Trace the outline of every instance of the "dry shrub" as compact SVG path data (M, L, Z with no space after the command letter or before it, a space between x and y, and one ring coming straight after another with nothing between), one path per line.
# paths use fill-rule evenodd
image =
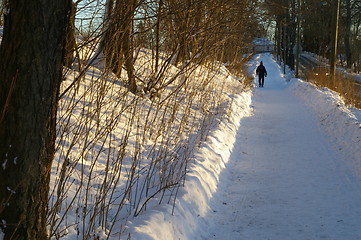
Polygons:
M251 54L238 61L233 63L226 68L233 74L231 75L233 75L241 79L243 79L242 84L244 90L246 90L252 88L254 79L251 75L247 69L246 63L250 61L251 57L253 57L253 55Z
M338 74L333 78L328 74L326 70L323 69L321 70L311 72L308 76L308 81L313 83L319 87L325 87L330 89L340 94L340 95L344 100L347 105L352 106L357 108L361 108L361 85L351 78L343 74Z

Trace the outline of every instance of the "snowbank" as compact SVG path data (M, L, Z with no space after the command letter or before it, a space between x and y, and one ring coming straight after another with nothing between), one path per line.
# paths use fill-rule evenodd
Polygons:
M239 118L248 110L251 92L242 93L242 79L233 77L226 67L216 63L197 66L186 72L181 68L170 65L165 71L161 84L168 84L151 99L149 92L144 92L143 97L133 96L124 85L123 81L94 67L90 67L85 73L83 78L64 94L59 104L57 128L58 132L55 160L52 167L49 202L49 221L48 230L51 239L73 240L78 239L173 239L177 236L189 236L192 232L191 226L195 226L196 216L207 211L207 203L216 189L218 175L227 160L233 144ZM151 72L153 59L150 52L146 50L139 52L136 64L139 81L139 86L148 83ZM62 85L62 94L79 74L76 69L70 71ZM168 66L165 57L161 62ZM207 144L202 145L209 135Z
M190 167L190 171L187 176L184 188L180 188L174 209L172 204L156 206L141 216L136 217L133 222L129 223L129 227L126 232L130 234L132 239L195 239L203 229L199 220L201 216L205 216L209 210L209 202L213 195L217 190L218 179L221 172L226 166L235 142L237 130L239 127L240 119L250 114L251 110L250 106L252 91L246 91L239 95L229 96L233 102L228 118L219 123L210 133L207 139L196 153Z
M344 159L348 159L346 163L353 172L361 179L361 110L347 107L342 99L337 93L326 88L319 89L315 85L293 78L291 88L293 93L305 101L317 114L322 127L330 138L334 147L342 154L345 154Z

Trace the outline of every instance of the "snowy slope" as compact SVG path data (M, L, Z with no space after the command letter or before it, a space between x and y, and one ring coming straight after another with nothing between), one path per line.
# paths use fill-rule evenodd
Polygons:
M65 92L79 74L76 69L70 70L60 90L64 94L59 104L57 130L56 154L52 167L49 202L48 230L52 239L118 239L121 234L126 239L128 231L122 232L131 227L137 227L138 223L156 209L166 207L172 210L174 200L184 193L182 186L184 181L193 178L192 163L191 158L208 135L210 129L219 126L219 122L226 118L235 123L234 112L245 102L249 102L249 94L242 97L236 94L243 91L242 79L232 76L226 68L218 63L190 66L187 72L176 66L167 64L166 59L160 59L166 66L162 81L170 81L169 85L152 98L148 92L141 96L136 96L129 92L123 81L95 67L90 67L83 77L69 91ZM153 60L150 52L144 50L139 53L136 64L138 78L148 81L145 76L149 76ZM171 216L167 211L166 217Z
M173 217L171 205L163 205L155 207L133 221L127 230L133 239L275 239L361 239L361 197L360 173L361 151L360 146L361 132L359 115L361 110L346 108L335 93L325 90L319 90L307 83L294 79L288 84L280 68L270 54L255 56L254 61L250 63L250 69L254 70L259 61L263 61L268 71L264 89L256 89L253 96L249 91L236 97L231 118L212 130L210 136L196 155L188 178L177 200Z
M295 79L291 89L294 94L303 100L306 104L312 108L317 115L322 129L326 132L333 146L338 150L349 167L354 173L356 175L361 179L361 109L348 108L344 103L338 94L328 89L317 89L314 85L300 81Z
M129 229L125 232L125 236L131 234L132 239L193 239L194 235L206 230L199 221L201 216L205 216L210 211L209 204L211 199L217 190L219 176L229 160L234 144L237 130L240 123L240 119L250 114L250 108L251 92L248 91L234 97L230 115L227 119L223 121L212 130L206 141L195 154L194 159L187 176L184 188L180 188L173 215L172 216L173 206L169 204L155 207L133 220L128 225Z

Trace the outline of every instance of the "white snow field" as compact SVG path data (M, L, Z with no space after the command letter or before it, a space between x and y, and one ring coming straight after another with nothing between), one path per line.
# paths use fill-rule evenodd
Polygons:
M133 239L195 239L250 240L314 240L318 239L351 240L361 239L361 137L360 110L346 108L336 94L326 89L319 90L309 84L296 79L287 82L279 66L270 54L256 55L249 68L253 71L262 60L268 72L264 88L256 88L253 93L247 92L235 99L235 105L229 119L213 130L207 141L199 150L184 187L178 197L173 216L171 216L172 205L158 206L131 222L128 231Z

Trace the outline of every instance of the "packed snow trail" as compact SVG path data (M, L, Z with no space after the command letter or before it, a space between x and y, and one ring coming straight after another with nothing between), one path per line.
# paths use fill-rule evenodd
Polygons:
M220 177L217 192L210 203L211 212L201 220L208 229L203 229L198 232L203 236L196 235L195 239L274 240L338 239L347 240L361 239L361 201L359 181L353 178L349 170L345 167L338 151L333 148L325 135L319 127L319 123L312 110L308 107L287 88L287 84L283 78L279 68L270 55L260 55L258 61L263 61L268 73L264 88L259 88L255 90L253 98L254 111L252 116L242 120L235 145L226 168Z

